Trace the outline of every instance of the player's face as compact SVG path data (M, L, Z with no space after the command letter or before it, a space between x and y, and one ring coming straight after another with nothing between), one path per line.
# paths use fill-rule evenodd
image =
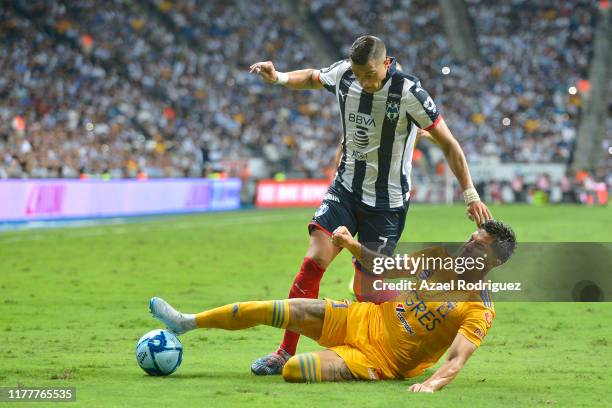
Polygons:
M471 235L469 240L463 246L461 256L475 258L481 257L485 259L485 263L490 268L497 266L501 263L498 259L492 245L495 241L493 237L489 235L484 229L479 229Z
M383 58L377 61L371 60L366 64L356 64L351 62L351 68L357 80L364 90L369 93L373 93L379 90L382 86L382 81L385 79L390 61L388 58Z

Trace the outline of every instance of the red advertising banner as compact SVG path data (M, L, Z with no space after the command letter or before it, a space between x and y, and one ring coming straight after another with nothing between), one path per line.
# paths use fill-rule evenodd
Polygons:
M283 207L294 207L307 206L314 207L320 204L329 186L329 180L307 180L288 180L284 181L268 180L260 180L257 186L256 199L256 207L262 208Z

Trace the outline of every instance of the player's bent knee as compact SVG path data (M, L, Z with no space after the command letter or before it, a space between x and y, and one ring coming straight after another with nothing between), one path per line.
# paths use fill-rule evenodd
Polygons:
M284 380L288 382L321 382L321 367L320 358L314 353L303 353L292 357L287 361L283 368L282 375Z
M316 263L321 269L325 270L340 250L332 244L328 236L322 230L314 230L311 235L311 241L306 256Z
M312 262L316 263L319 268L323 270L327 269L327 268L331 262L330 256L326 254L320 253L323 251L316 251L312 253L308 253L307 256Z

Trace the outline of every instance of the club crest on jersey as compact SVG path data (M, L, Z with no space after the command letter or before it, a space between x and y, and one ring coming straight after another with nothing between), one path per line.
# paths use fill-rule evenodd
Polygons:
M315 217L319 217L324 214L328 211L329 207L327 203L323 203L316 211L315 213Z
M399 103L391 101L390 101L386 103L386 116L389 120L394 121L398 120L400 108L399 107Z

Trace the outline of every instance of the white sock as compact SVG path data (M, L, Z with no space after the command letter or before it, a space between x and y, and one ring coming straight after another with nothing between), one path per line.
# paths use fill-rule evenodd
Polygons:
M182 321L181 325L188 331L196 329L197 327L195 316L195 314L185 314L181 313Z

